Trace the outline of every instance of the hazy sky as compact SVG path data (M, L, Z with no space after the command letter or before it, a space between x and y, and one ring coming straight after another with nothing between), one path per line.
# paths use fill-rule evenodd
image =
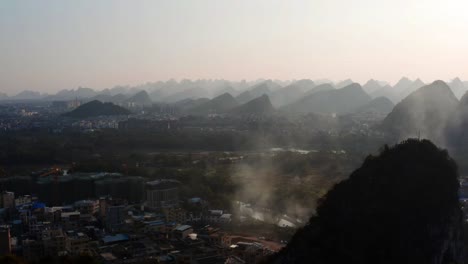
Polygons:
M100 0L52 1L0 0L0 91L12 93L27 89L39 90L48 92L85 86L100 89L120 84L135 84L172 78L211 79L221 78L233 80L267 78L277 79L324 78L339 80L350 78L360 82L373 78L394 82L402 76L430 81L434 79L450 79L457 76L468 80L468 0L311 0L307 1L281 0L192 0L180 1Z

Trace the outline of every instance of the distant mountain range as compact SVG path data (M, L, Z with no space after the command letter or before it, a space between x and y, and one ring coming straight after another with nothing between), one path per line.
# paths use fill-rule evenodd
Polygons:
M120 104L124 104L132 101L125 101L141 91L146 91L152 103L174 103L185 99L214 98L225 93L231 94L239 104L243 104L264 94L268 95L273 105L279 108L290 104L299 99L322 89L328 90L345 88L354 82L350 79L344 80L334 84L332 81L324 79L314 81L307 79L294 81L260 80L251 82L243 81L238 82L222 80L183 80L179 82L173 80L150 83L134 86L117 86L99 91L84 87L80 87L76 89L64 90L49 95L29 90L24 91L12 96L0 95L0 100L33 100L56 101L69 101L77 99L82 101L101 100ZM425 84L420 79L412 80L403 76L396 84L392 86L382 81L372 79L362 84L362 89L373 98L385 96L395 104ZM447 83L458 99L468 90L468 82L463 81L459 78L455 78ZM146 99L138 100L143 105L149 105L150 101Z
M386 85L370 93L371 97L379 97L383 96L389 98L392 102L397 103L407 96L411 93L425 85L420 79L413 81L407 78L408 77L404 77L398 81L393 87L388 85Z
M153 102L152 101L148 93L144 90L138 92L129 98L124 100L124 103L131 106L133 105L140 106L151 106Z
M355 109L353 112L359 114L379 115L380 116L384 115L385 116L390 113L393 109L394 108L394 104L392 101L385 97L377 97L366 104Z
M238 95L235 99L240 103L245 103L253 99L254 99L254 97L252 93L248 90L246 91L245 91Z
M335 89L332 85L328 83L324 83L316 86L306 91L303 96L307 96L317 92L326 91L334 90Z
M97 95L99 93L90 88L86 88L80 87L75 90L62 90L58 92L54 95L50 95L43 98L44 100L57 101L63 100L78 99L84 99L92 97Z
M354 83L340 89L326 90L319 91L306 96L291 104L287 105L280 109L287 112L298 113L312 113L335 114L344 114L349 113L373 100L362 88L358 83Z
M166 97L164 97L162 101L170 103L176 102L185 99L191 99L204 98L209 97L209 91L203 88L199 87L194 87L196 88L191 88Z
M372 79L369 79L362 87L363 89L366 93L371 94L385 87L386 86L383 82Z
M45 95L44 95L39 92L27 90L25 90L11 97L9 97L6 99L13 100L38 100L43 99Z
M222 114L227 112L240 105L232 95L228 93L223 94L218 96L212 99L201 104L188 109L189 114L199 114L203 115L210 114Z
M335 84L335 88L340 89L345 87L354 83L351 79L348 79L341 81Z
M63 114L63 116L77 118L86 118L96 116L102 116L123 115L127 115L131 113L130 111L122 107L116 105L112 103L103 103L99 101L96 100L86 103L67 113Z
M90 88L81 87L69 90L63 90L52 95L26 90L12 97L0 92L0 100L13 100L71 101L77 99L83 103L98 101L129 109L149 108L153 106L174 109L177 113L198 115L221 114L231 115L298 114L353 115L367 120L370 116L374 121L385 118L380 128L386 133L390 133L400 138L419 135L435 140L444 138L444 130L464 135L456 124L468 129L468 113L461 105L468 101L466 95L459 104L457 99L467 92L468 83L456 78L446 83L439 80L427 86L420 79L412 80L403 76L395 85L391 86L382 81L371 79L362 86L356 83L351 83L350 79L334 84L327 80L314 81L307 79L290 82L281 82L270 80L262 80L255 82L231 82L223 80L207 81L202 80L196 81L184 80L180 82L173 81L150 83L132 87L128 86L118 86L98 92ZM79 116L81 110L70 115ZM96 109L109 109L105 107L99 107L95 105ZM108 110L96 112L100 115ZM127 112L116 110L117 114ZM90 116L90 112L82 116Z
M252 100L229 111L230 114L241 115L268 115L272 114L276 111L275 110L268 96L268 95L265 94Z
M303 96L304 92L303 88L295 84L291 84L283 88L281 88L275 91L270 94L272 104L276 107L280 107L291 103L297 100L302 96Z

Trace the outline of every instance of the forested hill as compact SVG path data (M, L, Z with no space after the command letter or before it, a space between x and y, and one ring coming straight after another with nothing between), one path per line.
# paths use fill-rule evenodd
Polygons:
M297 231L288 246L267 263L373 263L431 263L435 264L462 263L463 252L462 243L462 214L458 200L458 191L457 166L445 151L439 149L428 140L408 140L391 148L385 147L379 156L369 156L360 168L353 172L349 178L332 188L317 209L317 215L311 218L307 226Z
M64 116L78 118L83 118L96 116L117 115L125 115L130 114L130 111L124 108L119 106L112 103L103 103L99 101L95 100L84 104L75 109L70 112L64 114Z

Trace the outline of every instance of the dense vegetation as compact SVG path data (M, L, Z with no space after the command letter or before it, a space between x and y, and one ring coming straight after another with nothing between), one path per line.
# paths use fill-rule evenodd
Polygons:
M228 208L235 199L280 212L305 217L314 210L309 209L328 189L331 185L345 177L363 156L357 153L337 152L332 148L340 145L329 144L329 148L320 146L328 141L317 139L318 151L302 154L294 152L269 152L270 143L267 137L261 138L262 131L245 133L237 132L155 132L103 130L95 133L69 132L54 134L43 132L27 132L11 134L0 134L0 164L2 177L17 176L28 176L31 172L56 165L67 167L73 167L73 171L88 172L119 172L130 175L142 176L149 180L161 178L173 178L181 181L183 185L181 192L183 198L201 197L209 201L213 207ZM227 150L237 150L234 152L224 152ZM263 192L257 191L262 187Z

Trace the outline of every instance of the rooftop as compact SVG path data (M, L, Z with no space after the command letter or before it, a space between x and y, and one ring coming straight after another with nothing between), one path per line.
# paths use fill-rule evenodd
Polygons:
M125 234L117 234L115 235L109 235L102 238L102 241L107 244L109 243L113 243L127 241L129 240L129 236Z
M177 226L174 230L182 232L188 229L193 228L189 225L179 225L181 226Z
M170 179L159 179L161 180L149 181L151 182L146 182L146 186L150 188L159 189L173 188L177 187L181 184L179 181Z

